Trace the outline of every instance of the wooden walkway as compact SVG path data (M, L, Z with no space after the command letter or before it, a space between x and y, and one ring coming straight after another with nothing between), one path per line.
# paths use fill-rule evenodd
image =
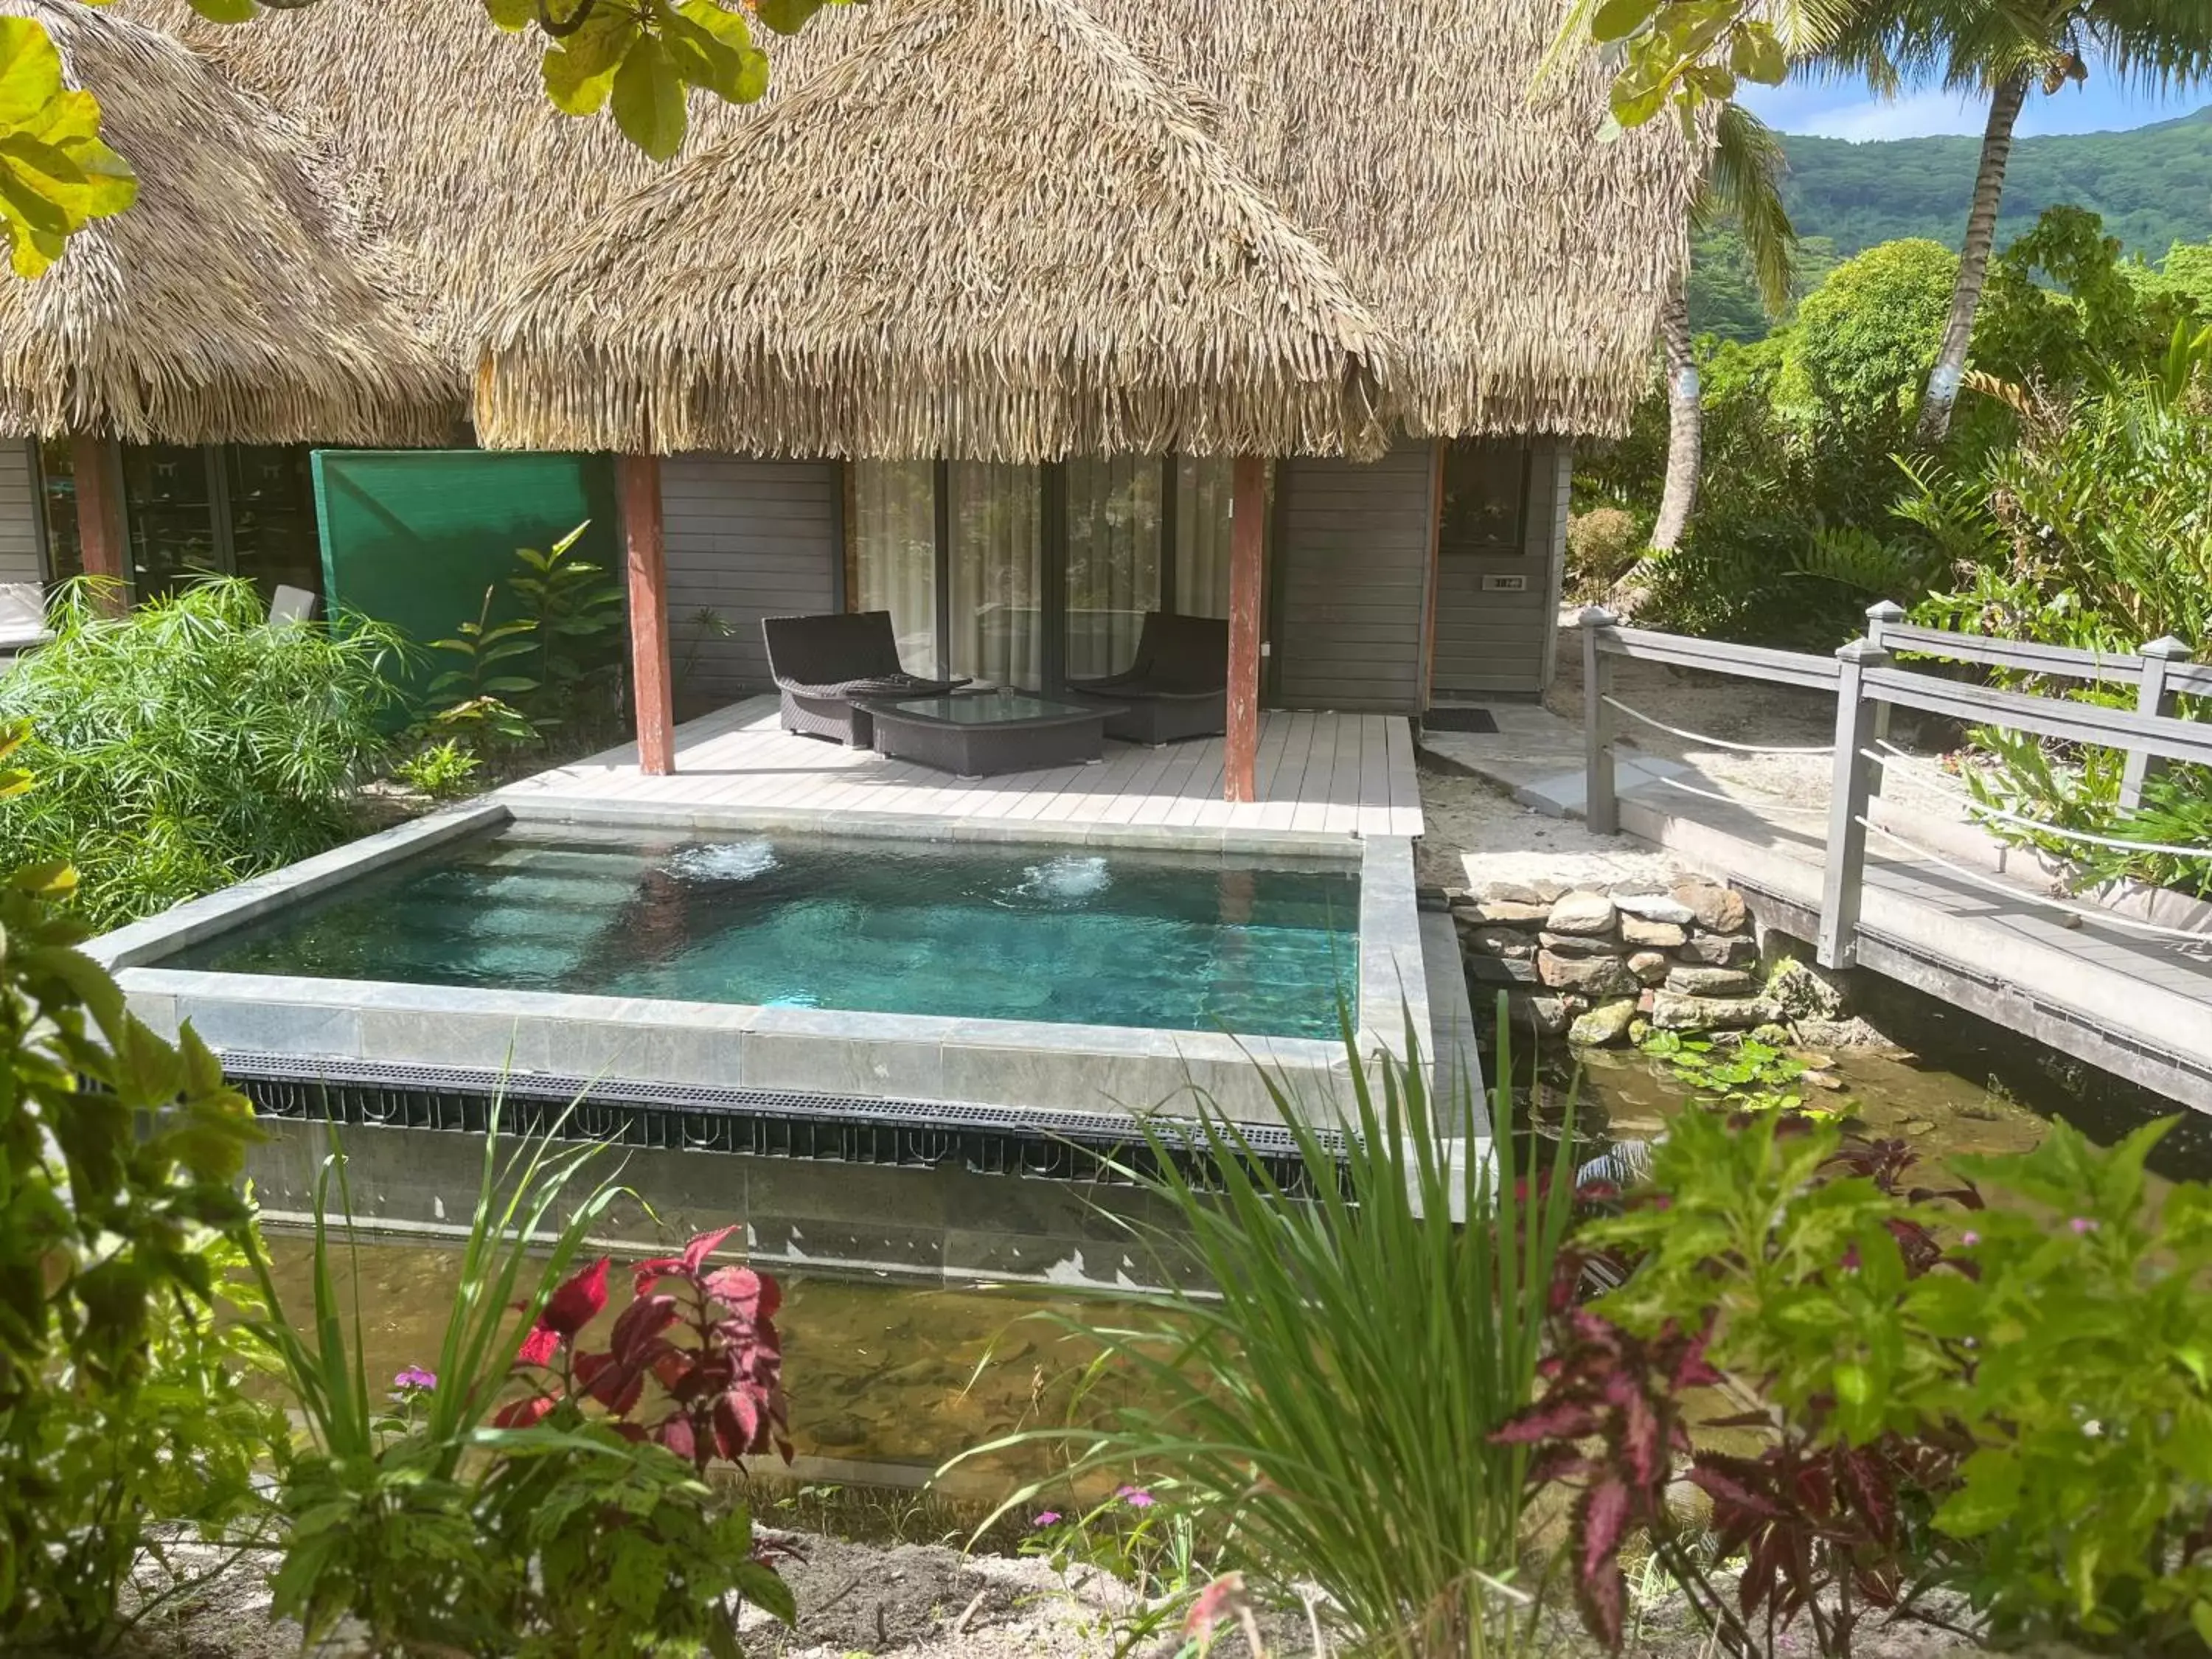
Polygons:
M1265 714L1256 764L1257 801L1232 805L1222 799L1222 740L1197 739L1152 750L1109 742L1102 763L965 780L917 765L782 732L774 697L761 696L725 708L678 727L676 775L660 778L641 775L633 744L522 781L499 793L540 807L695 811L705 808L806 817L884 816L1032 823L1072 828L1231 831L1283 836L1418 837L1424 830L1409 722L1393 716L1274 712Z

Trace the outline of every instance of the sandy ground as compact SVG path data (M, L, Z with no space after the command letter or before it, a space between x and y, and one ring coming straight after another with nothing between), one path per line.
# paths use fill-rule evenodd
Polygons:
M1834 738L1834 698L1822 693L1639 662L1615 661L1613 696L1676 730L1761 748L1829 748ZM1788 805L1825 807L1829 797L1833 762L1830 753L1753 755L1670 734L1626 716L1617 716L1621 740L1658 756L1688 763L1726 793ZM1886 768L1884 793L1918 811L1965 820L1966 791L1943 757L1957 746L1956 732L1938 720L1923 730L1909 711L1898 711L1889 740L1908 753ZM1557 676L1545 704L1561 717L1580 724L1584 708L1580 631L1571 624L1561 629Z

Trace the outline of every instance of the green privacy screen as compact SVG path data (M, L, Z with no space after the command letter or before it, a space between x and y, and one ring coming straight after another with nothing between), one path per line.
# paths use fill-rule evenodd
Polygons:
M477 617L488 587L501 585L517 568L514 550L521 546L544 550L584 520L590 524L576 552L611 573L621 571L611 462L607 456L466 450L399 451L325 450L312 455L327 611L354 610L395 627L417 648L453 634L460 623ZM410 677L419 681L445 665L428 662L418 649ZM495 604L494 617L504 615L503 592Z

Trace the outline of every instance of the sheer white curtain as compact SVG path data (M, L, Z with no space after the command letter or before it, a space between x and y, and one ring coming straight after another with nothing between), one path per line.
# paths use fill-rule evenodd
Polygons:
M1037 466L954 462L948 466L950 550L951 672L1009 686L1036 690L1042 681L1042 542L1041 471Z
M1068 546L1066 671L1072 678L1093 678L1122 671L1133 663L1146 611L1161 608L1162 467L1160 457L1123 457L1070 459L1065 465Z
M861 611L887 609L891 614L903 667L911 673L937 674L935 578L934 464L928 461L885 462L863 461L853 463L854 577L852 609Z
M1174 464L1176 591L1175 609L1182 615L1225 618L1229 611L1229 582L1233 460L1178 457Z

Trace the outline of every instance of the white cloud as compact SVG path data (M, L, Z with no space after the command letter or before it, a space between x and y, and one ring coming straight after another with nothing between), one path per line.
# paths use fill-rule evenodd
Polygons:
M1951 92L1935 88L1891 100L1867 100L1803 115L1796 130L1814 135L1858 142L1950 134L1980 134L1985 123L1986 111Z

